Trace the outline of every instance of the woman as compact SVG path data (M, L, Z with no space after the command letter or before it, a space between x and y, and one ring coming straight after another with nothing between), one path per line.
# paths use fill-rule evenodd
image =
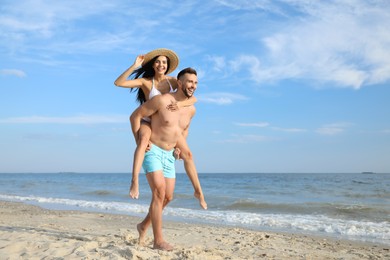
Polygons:
M114 84L118 86L132 89L130 90L138 89L137 99L141 105L148 100L157 95L163 94L176 91L177 87L177 82L176 78L166 75L172 72L177 68L179 60L177 54L171 50L162 48L151 51L145 55L138 55L132 66L131 66L117 78ZM137 147L135 149L132 173L132 180L129 197L137 199L139 195L139 184L138 179L144 157L144 153L147 148L151 134L150 122L150 118L143 118L142 123L137 135L136 140ZM175 104L172 104L166 108L174 111L180 107L192 105L196 102L196 97L192 97L186 101ZM131 79L127 79L131 76Z

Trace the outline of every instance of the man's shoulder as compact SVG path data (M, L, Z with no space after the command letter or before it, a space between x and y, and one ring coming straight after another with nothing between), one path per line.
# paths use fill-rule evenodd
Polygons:
M196 107L193 105L192 106L191 104L190 109L193 116L196 112Z

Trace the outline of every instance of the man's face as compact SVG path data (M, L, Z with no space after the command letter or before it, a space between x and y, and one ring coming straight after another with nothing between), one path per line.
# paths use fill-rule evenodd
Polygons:
M181 88L185 96L188 98L192 97L197 87L198 82L197 77L195 74L193 74L185 73L180 80L181 84Z

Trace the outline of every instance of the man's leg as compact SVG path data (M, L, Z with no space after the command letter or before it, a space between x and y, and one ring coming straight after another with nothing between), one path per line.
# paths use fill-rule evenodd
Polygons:
M165 198L165 194L167 186L162 171L157 171L155 172L149 173L146 175L150 187L152 192L152 200L150 205L149 212L144 221L137 225L137 228L140 234L140 242L142 243L145 236L148 225L152 224L154 239L154 249L166 250L168 251L173 249L173 247L164 241L162 231L162 211L164 203Z
M142 222L137 225L137 229L139 233L139 244L144 246L145 238L147 230L152 223L151 218L150 209L147 215ZM173 196L175 184L175 179L173 178L165 178L166 188L165 192L165 196L163 204L163 210L167 204L173 199Z

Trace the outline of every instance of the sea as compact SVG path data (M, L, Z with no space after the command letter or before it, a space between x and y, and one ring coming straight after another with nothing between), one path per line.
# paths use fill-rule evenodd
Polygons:
M282 232L320 236L380 244L390 245L390 174L369 173L246 173L200 173L199 177L208 206L207 210L201 209L198 202L193 196L193 188L186 174L177 174L174 199L164 210L164 219L186 223L209 224L228 227L237 227L269 232ZM148 210L151 198L151 192L144 175L140 174L140 197L136 200L129 198L128 194L131 177L131 173L25 173L21 174L11 173L0 173L0 200L27 203L54 210L71 210L108 213L144 217Z

